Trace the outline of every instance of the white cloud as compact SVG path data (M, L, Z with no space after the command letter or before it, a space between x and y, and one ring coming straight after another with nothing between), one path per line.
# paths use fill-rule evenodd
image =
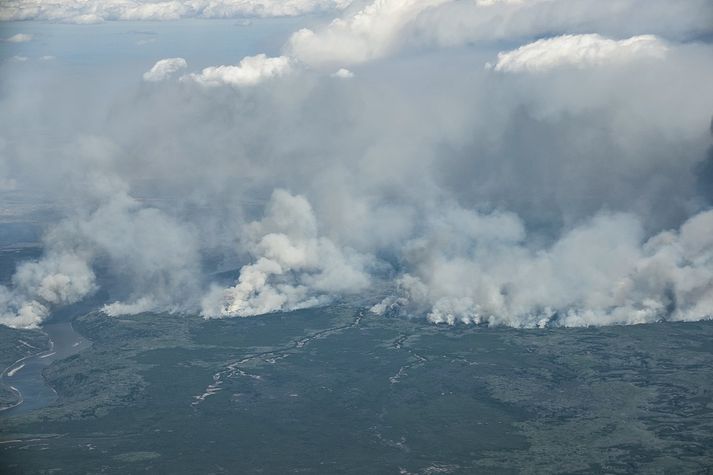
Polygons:
M334 20L327 27L314 31L310 29L302 29L293 34L287 47L288 51L305 63L312 65L326 64L338 62L349 64L358 63L385 56L394 49L404 26L419 14L427 9L444 3L449 0L377 0L347 18Z
M212 86L229 85L238 87L245 86L253 86L265 80L282 76L288 74L292 69L291 61L287 56L273 57L268 57L264 54L260 54L243 58L237 66L231 65L218 66L205 68L199 73L184 75L181 80L194 82L204 86Z
M22 43L31 41L33 39L33 35L29 34L27 34L19 33L7 38L6 39L5 41L13 43Z
M660 59L664 58L669 48L665 43L652 35L643 35L621 40L615 40L603 37L597 34L587 34L585 35L565 35L552 38L542 39L528 44L511 51L498 53L498 58L495 66L487 65L497 71L514 72L519 72L523 71L534 72L544 71L563 66L583 67L595 66L610 63L620 63L636 59L649 58Z
M157 61L151 69L143 74L143 80L150 82L158 82L169 78L177 72L186 68L187 67L187 63L185 59L179 57L175 58L168 58Z
M39 0L6 0L0 3L0 20L10 21L27 20L46 20L73 23L96 23L112 20L126 20L130 21L145 20L155 21L176 20L182 18L224 18L248 16L264 17L287 16L295 16L318 11L330 11L342 9L350 4L352 0L172 0L162 1L140 0L57 0L50 2Z
M344 79L350 79L354 77L354 73L351 71L345 68L341 68L334 73L330 76L337 78Z
M667 0L624 0L613 2L603 2L595 0L490 0L468 1L446 0L374 0L360 10L337 19L322 28L302 29L293 34L287 46L287 51L311 66L359 63L388 56L403 48L422 45L458 46L475 42L503 39L517 40L522 38L569 34L586 34L594 32L614 37L635 36L647 34L676 38L713 32L713 4L706 0L689 0L673 5Z

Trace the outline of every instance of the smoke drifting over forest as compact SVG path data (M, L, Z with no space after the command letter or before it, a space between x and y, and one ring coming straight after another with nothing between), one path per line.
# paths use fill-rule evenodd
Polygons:
M256 51L231 63L205 65L177 53L155 58L138 73L125 74L108 53L93 66L70 66L48 54L22 55L42 34L3 34L6 57L0 66L0 191L37 190L58 206L61 218L47 227L42 258L20 264L9 285L0 287L0 323L17 327L38 326L56 307L79 301L103 289L110 296L103 310L110 315L146 312L199 313L207 318L242 317L327 304L347 296L364 296L377 314L427 318L434 322L476 322L520 327L601 325L710 318L713 314L713 139L710 128L713 111L713 6L708 2L549 0L412 1L408 0L269 2L256 1L189 9L184 2L110 2L93 20L172 20L189 17L318 15L286 37L276 51ZM32 2L14 1L0 7L0 18L95 23L76 1L55 2L54 10L33 10Z

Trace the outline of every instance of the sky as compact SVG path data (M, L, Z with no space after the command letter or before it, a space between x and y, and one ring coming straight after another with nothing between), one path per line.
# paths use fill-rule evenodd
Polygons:
M709 1L617 0L237 0L145 1L10 0L0 4L0 198L18 194L54 209L44 228L42 257L19 264L9 285L0 286L0 325L38 327L56 308L102 293L109 296L102 310L109 315L163 312L229 319L326 305L347 298L360 298L377 315L427 319L433 323L506 325L516 327L582 326L709 319L713 314L713 7Z

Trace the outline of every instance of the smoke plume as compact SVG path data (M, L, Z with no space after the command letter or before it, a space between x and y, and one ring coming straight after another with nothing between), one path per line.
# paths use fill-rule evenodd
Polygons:
M19 0L0 7L4 19L53 19L77 23L117 19L98 26L22 23L22 33L33 41L3 42L0 63L0 197L23 193L25 203L3 205L0 226L43 218L42 257L18 265L11 281L0 289L0 323L21 328L41 325L56 308L94 296L108 315L149 312L198 313L207 318L243 317L324 305L357 295L377 314L518 327L604 325L710 318L713 313L713 180L709 127L713 105L712 6L707 2L552 0L463 2L452 0L305 1L291 2L116 2L103 6L66 1L41 9ZM151 23L151 32L131 20L229 17L246 15L268 18L240 28L212 19L227 41L202 40L197 22L181 23L180 38L171 23ZM136 52L109 48L123 34ZM157 41L137 47L134 35L150 33ZM67 42L71 32L81 32L94 41ZM3 38L15 37L17 25L5 22ZM334 19L301 14L327 11Z

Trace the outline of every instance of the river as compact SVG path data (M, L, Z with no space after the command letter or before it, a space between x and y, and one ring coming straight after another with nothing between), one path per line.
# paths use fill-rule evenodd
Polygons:
M41 329L49 336L51 349L25 358L8 367L2 374L2 383L12 388L19 393L21 402L17 405L0 412L0 416L6 416L17 415L48 406L57 400L57 394L46 382L42 374L44 369L54 362L66 358L83 350L91 345L90 341L83 337L74 330L70 320L44 324Z

